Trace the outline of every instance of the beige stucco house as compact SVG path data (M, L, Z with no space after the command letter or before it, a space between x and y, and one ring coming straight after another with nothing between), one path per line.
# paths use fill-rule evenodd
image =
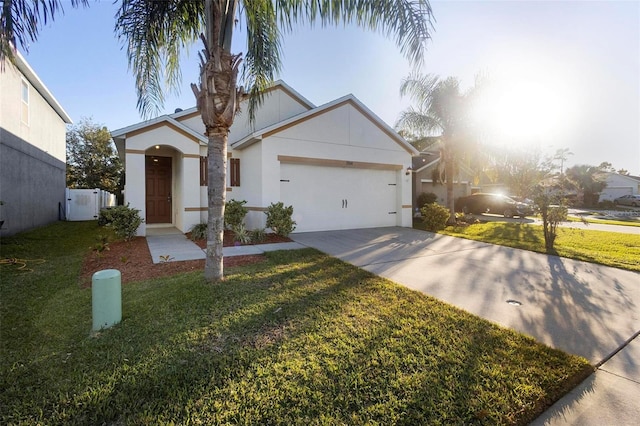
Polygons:
M3 235L9 235L55 221L64 216L66 172L66 124L72 123L69 116L20 53L16 51L15 65L6 60L0 70L0 199L3 203L0 207L0 220L4 221L1 231Z
M606 201L604 200L612 201L616 198L626 195L636 195L640 194L640 177L637 176L623 175L616 173L606 173L606 186L600 194L599 201Z
M294 207L294 219L297 223L296 232L388 226L411 226L411 158L417 151L354 96L348 95L317 107L282 81L278 81L267 92L252 124L242 112L237 116L229 134L227 170L227 199L246 200L249 211L245 222L249 229L265 227L265 212L269 204L281 201ZM138 235L146 235L146 227L173 226L184 232L207 219L206 170L207 141L201 118L195 107L112 131L112 136L125 165L125 202L140 210L145 222L138 230Z

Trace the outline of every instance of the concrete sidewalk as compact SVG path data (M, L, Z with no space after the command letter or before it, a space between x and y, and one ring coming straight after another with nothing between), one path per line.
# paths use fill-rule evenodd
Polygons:
M153 235L148 235L146 239L152 257L153 263L159 263L173 261L198 260L206 258L205 251L190 240L182 233L169 233L171 234ZM280 243L253 245L249 245L223 248L223 256L226 257L262 254L269 251L299 249L304 247L303 245L293 242L287 243Z
M640 329L640 273L633 272L536 253L404 228L375 228L368 229L293 234L292 238L297 242L317 249L379 275L452 304L484 318L534 337L538 341L574 354L581 355L598 367L598 371L566 397L557 403L533 424L570 425L636 424L640 414L640 338L636 337Z

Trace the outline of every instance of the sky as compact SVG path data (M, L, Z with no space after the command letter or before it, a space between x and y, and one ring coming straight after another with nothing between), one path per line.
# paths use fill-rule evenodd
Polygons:
M485 120L501 127L500 143L506 146L539 147L545 155L567 147L572 152L566 165L611 163L615 169L626 169L634 175L640 175L640 0L622 1L431 1L435 19L433 37L428 43L424 63L415 71L460 79L463 88L471 88L478 73L484 73L504 84L499 101L486 108ZM84 116L115 130L143 120L137 109L133 75L128 68L126 54L113 32L116 7L111 0L91 2L88 9L74 9L66 3L65 12L43 28L38 39L23 55L76 124ZM283 68L279 77L317 106L351 93L393 128L401 111L411 104L399 94L400 82L414 70L392 41L382 35L354 27L324 28L298 27L283 39ZM198 43L182 60L182 86L179 94L169 94L161 113L171 113L177 108L185 109L196 105L189 84L198 80ZM246 42L242 32L236 32L233 51L241 53Z

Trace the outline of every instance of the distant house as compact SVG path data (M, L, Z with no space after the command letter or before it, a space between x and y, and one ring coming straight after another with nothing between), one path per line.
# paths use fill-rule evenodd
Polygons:
M3 204L0 208L0 219L4 221L2 235L11 235L18 232L43 225L59 219L65 200L66 146L66 124L72 123L70 118L19 52L16 52L16 62L15 67L6 59L0 72L0 197Z
M607 173L606 182L606 186L600 194L599 201L605 201L607 200L612 201L616 198L625 195L636 195L640 194L640 177L638 176L623 175L615 173Z
M413 203L415 207L420 208L417 204L417 198L420 193L434 193L437 197L437 202L446 207L446 185L444 181L444 176L440 176L441 164L441 159L439 153L428 151L424 151L413 158ZM454 199L468 195L478 189L473 182L473 172L461 164L458 172L454 179Z
M280 202L294 207L295 232L388 226L411 226L411 158L417 151L354 96L348 95L317 107L281 80L266 91L252 125L246 117L246 103L229 131L227 173L227 199L246 200L249 212L245 221L248 229L265 227L265 211L270 204ZM125 166L125 202L140 210L145 222L138 230L138 235L146 235L147 228L173 226L184 232L207 219L207 142L201 117L195 107L112 131L112 135Z

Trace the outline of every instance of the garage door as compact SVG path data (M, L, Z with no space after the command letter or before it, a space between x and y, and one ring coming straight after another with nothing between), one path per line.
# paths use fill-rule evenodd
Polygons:
M297 164L281 164L281 199L285 205L294 205L294 219L297 223L295 232L392 226L396 226L397 206L396 172L392 170L379 170L320 166Z

